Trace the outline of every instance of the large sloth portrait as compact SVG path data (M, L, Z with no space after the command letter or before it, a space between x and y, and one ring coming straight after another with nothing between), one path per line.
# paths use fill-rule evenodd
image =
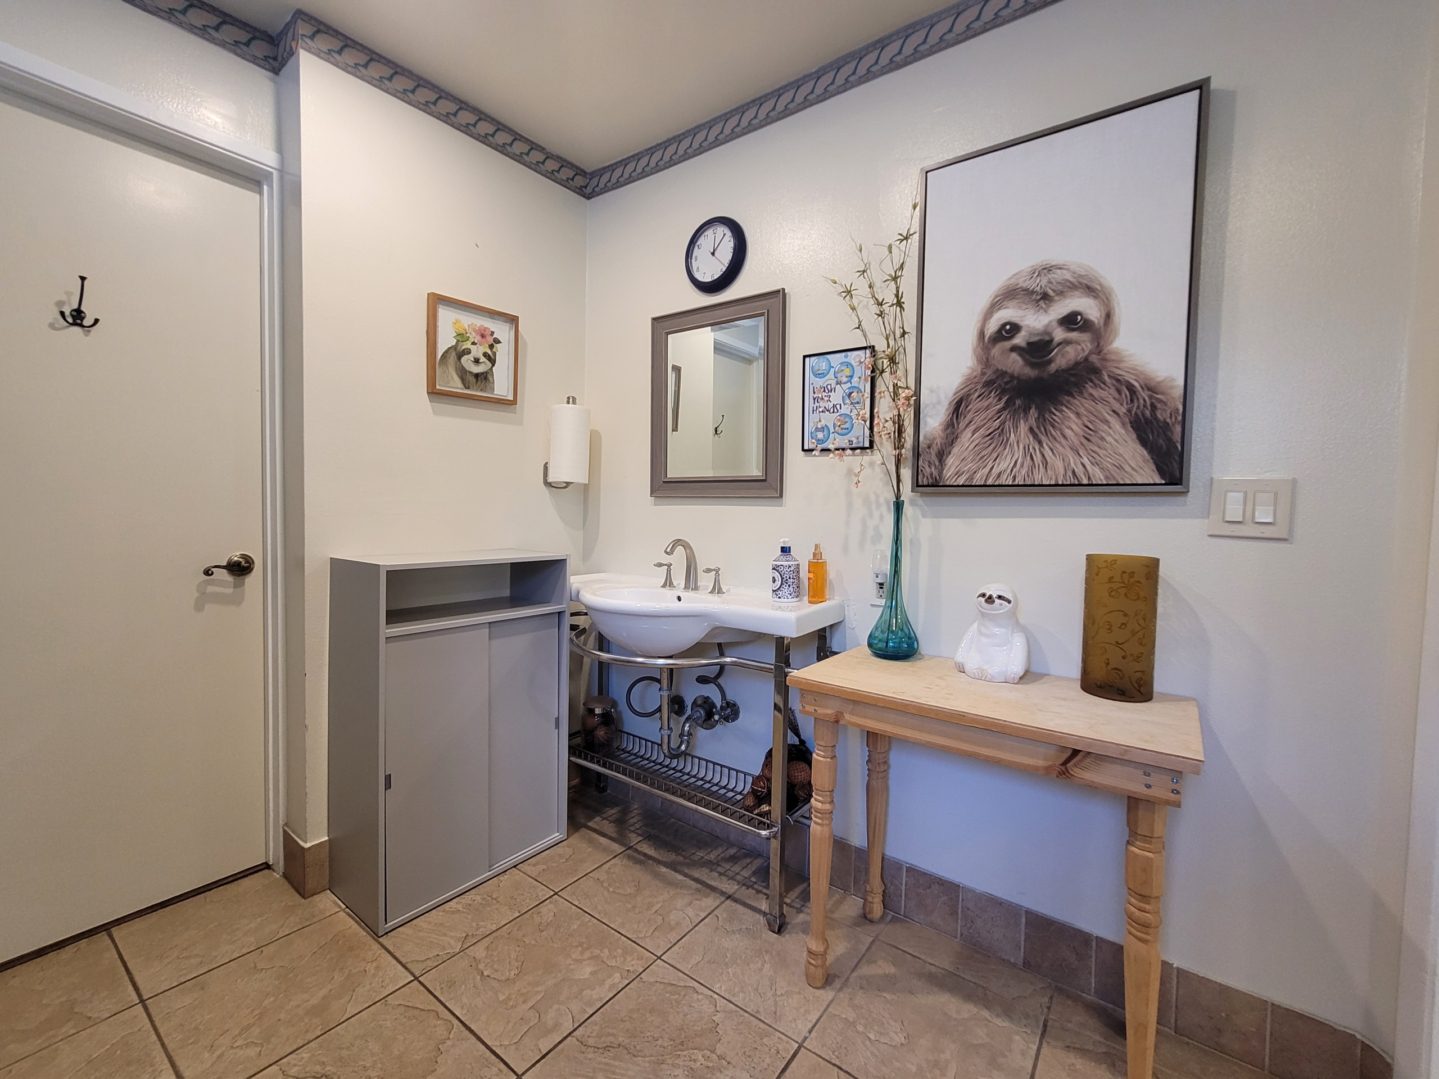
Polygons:
M1119 331L1119 302L1109 282L1094 268L1075 261L1041 261L1017 271L999 285L984 307L974 331L972 363L956 387L937 425L921 443L917 472L919 486L1017 486L1179 484L1182 480L1183 402L1178 383L1155 373L1114 345Z

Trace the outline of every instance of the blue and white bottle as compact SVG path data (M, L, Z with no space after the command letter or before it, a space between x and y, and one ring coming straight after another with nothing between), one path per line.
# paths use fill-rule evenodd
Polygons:
M772 599L775 603L788 604L798 603L801 599L800 588L800 565L798 559L792 554L790 541L782 538L779 555L772 561L771 579Z

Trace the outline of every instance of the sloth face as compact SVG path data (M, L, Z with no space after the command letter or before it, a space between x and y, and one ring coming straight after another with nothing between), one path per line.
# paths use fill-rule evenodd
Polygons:
M1058 297L1048 303L1011 303L1003 305L988 318L984 326L984 338L989 358L994 366L1020 378L1039 378L1072 366L1101 347L1101 330L1104 313L1093 297L1082 293Z
M491 369L494 365L493 361L479 349L467 343L457 347L457 359L464 369L475 374L481 374Z
M975 361L981 365L992 366L1020 379L1039 380L1072 366L1112 345L1119 325L1115 294L1104 277L1091 267L1075 262L1040 262L1020 270L1001 283L990 298L975 331Z
M1014 604L1013 590L1003 584L993 584L985 586L976 595L976 607L982 613L996 613L1011 610Z

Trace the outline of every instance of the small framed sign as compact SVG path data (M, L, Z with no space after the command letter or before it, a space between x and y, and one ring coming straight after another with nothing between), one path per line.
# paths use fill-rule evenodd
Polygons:
M804 367L802 401L802 448L803 452L860 451L873 449L874 392L873 349L867 347L808 354L803 357Z
M436 293L428 293L428 311L427 388L429 393L511 405L517 401L518 359L518 316Z

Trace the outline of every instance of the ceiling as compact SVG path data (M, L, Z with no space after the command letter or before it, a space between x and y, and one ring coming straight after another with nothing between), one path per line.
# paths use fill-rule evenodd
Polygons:
M303 10L460 97L588 171L664 140L946 5L942 0L623 0L331 0L306 0ZM295 7L293 0L218 0L220 8L274 34L283 26Z

